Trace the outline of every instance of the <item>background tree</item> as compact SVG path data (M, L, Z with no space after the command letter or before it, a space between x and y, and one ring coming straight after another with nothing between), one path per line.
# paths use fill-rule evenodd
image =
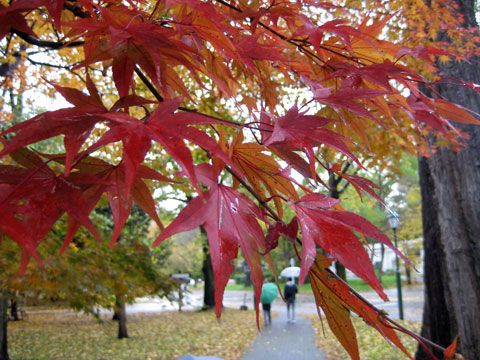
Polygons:
M397 231L400 242L399 246L402 251L406 255L417 270L419 270L423 260L422 255L423 246L420 240L423 236L422 209L417 157L411 156L406 156L401 166L402 173L397 182L396 194L389 199L390 204L395 204L395 209L399 215L401 225ZM407 283L412 285L412 269L414 275L415 271L408 264L404 263L405 274L407 278Z
M107 299L113 294L115 299L113 308L119 324L118 338L128 337L126 311L126 304L133 302L135 298L146 296L167 296L172 289L173 285L169 280L169 275L163 271L167 255L165 247L154 250L150 249L151 241L148 237L151 220L148 216L138 205L134 205L117 241L118 245L111 250L104 246L100 247L100 251L94 247L91 255L97 264L92 264L100 270L99 275L104 276L105 280L96 284L103 283L106 288ZM112 233L114 226L109 207L95 209L97 216L103 218L97 222L103 225L108 235Z
M45 299L53 299L58 303L65 304L77 311L82 311L99 317L101 308L114 310L119 324L118 338L128 337L125 305L132 302L135 298L145 296L166 296L172 291L173 285L169 279L169 274L163 271L168 252L164 246L153 251L150 247L151 239L148 238L150 219L138 206L134 206L132 212L123 229L117 246L112 250L104 240L100 244L85 231L78 232L72 244L62 256L58 255L66 229L61 222L55 227L54 232L40 250L44 263L44 270L40 272L35 266L30 266L22 279L17 277L19 258L10 239L0 246L2 257L0 265L3 274L8 274L3 280L4 288L13 293L25 294L30 293L40 294ZM113 228L113 221L108 207L101 207L93 213L105 240L111 235Z
M412 264L418 268L421 260L419 242L415 246L407 240L421 239L422 233L420 191L418 181L418 169L416 157L411 155L405 154L403 158L397 161L395 166L387 156L382 162L387 166L379 167L374 167L374 171L359 171L356 175L362 176L378 185L377 193L384 199L388 206L396 211L400 218L401 226L398 230L398 236L401 241L399 245L403 253L407 255ZM388 212L382 204L370 197L360 198L354 187L347 187L342 195L342 206L346 209L360 215L374 224L387 234L391 230L387 219ZM385 250L385 246L380 243L380 250L370 254L371 258L376 264L377 275L381 283L382 279L382 272ZM407 280L411 278L411 265L404 263ZM375 240L367 238L368 243L374 244Z
M480 168L477 163L480 156L480 132L477 126L461 124L458 128L469 136L465 141L465 147L459 153L439 146L432 156L420 158L419 163L422 194L425 259L425 302L422 334L443 345L459 336L459 351L467 358L477 358L480 354L480 272L480 243L478 234L480 230ZM439 63L438 66L444 74L457 79L467 75L475 82L480 81L479 57L474 56L460 62ZM473 90L444 85L435 86L436 95L446 99L453 99L475 111L480 113L480 98ZM474 1L454 1L455 6L454 10L460 19L459 26L478 34ZM418 350L417 359L424 359L428 357L422 348ZM446 41L455 41L446 34L441 34L440 39ZM432 146L436 146L436 139L430 138ZM437 354L441 356L439 351L433 350Z
M202 276L201 269L203 260L202 251L202 246L204 239L198 230L176 235L166 243L170 255L166 258L164 268L171 273L189 273L192 278L196 280L200 279Z
M7 328L8 306L8 298L5 291L1 289L0 296L0 360L9 360L8 353L8 347Z

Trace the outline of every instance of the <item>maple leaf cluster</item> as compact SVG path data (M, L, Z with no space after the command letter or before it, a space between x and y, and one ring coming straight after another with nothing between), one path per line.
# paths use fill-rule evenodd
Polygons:
M420 52L378 39L390 16L371 23L368 18L355 25L344 20L325 17L335 5L314 0L291 1L179 0L144 1L44 0L17 0L8 5L0 5L0 39L18 39L34 47L77 51L68 69L83 78L83 89L51 84L73 107L45 112L2 131L0 154L0 231L22 247L21 273L32 256L41 265L36 249L57 220L66 214L69 228L62 250L69 245L81 225L99 236L88 216L103 196L107 197L116 224L110 241L113 246L135 202L147 212L162 230L154 245L175 234L203 225L207 233L215 278L216 312L220 316L224 288L234 268L232 262L241 250L251 270L256 294L261 294L263 257L273 267L270 255L281 235L292 242L301 260L300 284L309 274L318 304L325 312L329 323L347 324L346 308L362 316L395 344L406 351L377 311L350 294L346 285L328 280L327 262L321 253L327 253L363 279L386 299L358 234L381 241L402 256L380 230L360 216L343 210L338 200L323 195L320 171L329 171L349 181L357 191L381 200L372 181L342 172L342 162L349 161L363 169L363 159L383 154L374 150L382 148L421 150L430 131L455 144L459 134L450 121L479 124L467 110L444 100L427 98L418 88L418 82L428 86L423 77L404 64L403 60ZM150 182L173 183L180 177L191 184L196 195L165 229L157 214ZM35 150L32 144L59 136L63 139L65 153L47 154ZM167 155L179 173L150 167L147 161L157 150ZM357 358L349 324L334 330L353 358ZM215 96L217 112L199 111L202 97ZM296 91L301 93L290 106L282 106L282 96ZM100 156L100 151L120 143L121 154ZM429 48L420 54L430 60L445 53ZM294 169L308 181L301 185L291 176ZM380 132L388 135L385 144L376 147ZM285 219L285 206L294 210L294 219ZM246 114L232 121L231 111ZM115 101L106 100L106 92L114 93ZM52 31L37 35L38 26Z

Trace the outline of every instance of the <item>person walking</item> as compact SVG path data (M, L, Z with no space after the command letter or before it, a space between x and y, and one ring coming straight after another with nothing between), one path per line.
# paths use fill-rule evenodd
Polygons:
M288 280L285 286L284 291L284 297L287 303L287 314L288 322L295 322L295 305L296 295L298 291L298 289L295 283L292 278L288 278Z
M271 304L278 295L278 291L276 285L270 282L268 278L265 278L262 287L262 291L260 300L264 314L264 318L265 326L271 325Z

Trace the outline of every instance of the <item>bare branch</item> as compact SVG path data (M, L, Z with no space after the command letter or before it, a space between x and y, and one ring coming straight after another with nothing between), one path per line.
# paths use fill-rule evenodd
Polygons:
M61 42L56 42L41 40L34 37L26 33L11 27L10 32L17 35L22 39L28 43L36 46L54 49L59 49L67 47L76 47L84 45L84 41Z

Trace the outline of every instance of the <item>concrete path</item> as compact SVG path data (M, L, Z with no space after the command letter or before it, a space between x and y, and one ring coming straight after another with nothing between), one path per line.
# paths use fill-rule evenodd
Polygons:
M407 320L422 321L424 294L423 286L403 287L403 298L404 318ZM361 295L378 308L386 311L394 319L398 319L398 301L396 288L391 289L386 289L385 292L391 301L385 303L374 291L360 292ZM250 310L253 308L253 295L252 291L226 291L224 295L224 306L230 308L239 309L245 298L246 304ZM296 314L316 314L317 312L313 295L311 292L301 292L297 294L296 307ZM272 312L285 313L286 311L285 306L279 297L272 304Z
M287 322L286 312L281 312L272 319L272 324L266 327L263 326L261 332L243 355L242 360L268 360L272 359L279 360L309 360L324 359L321 351L316 347L314 337L314 332L310 322L300 316L296 316L296 323L291 323Z

